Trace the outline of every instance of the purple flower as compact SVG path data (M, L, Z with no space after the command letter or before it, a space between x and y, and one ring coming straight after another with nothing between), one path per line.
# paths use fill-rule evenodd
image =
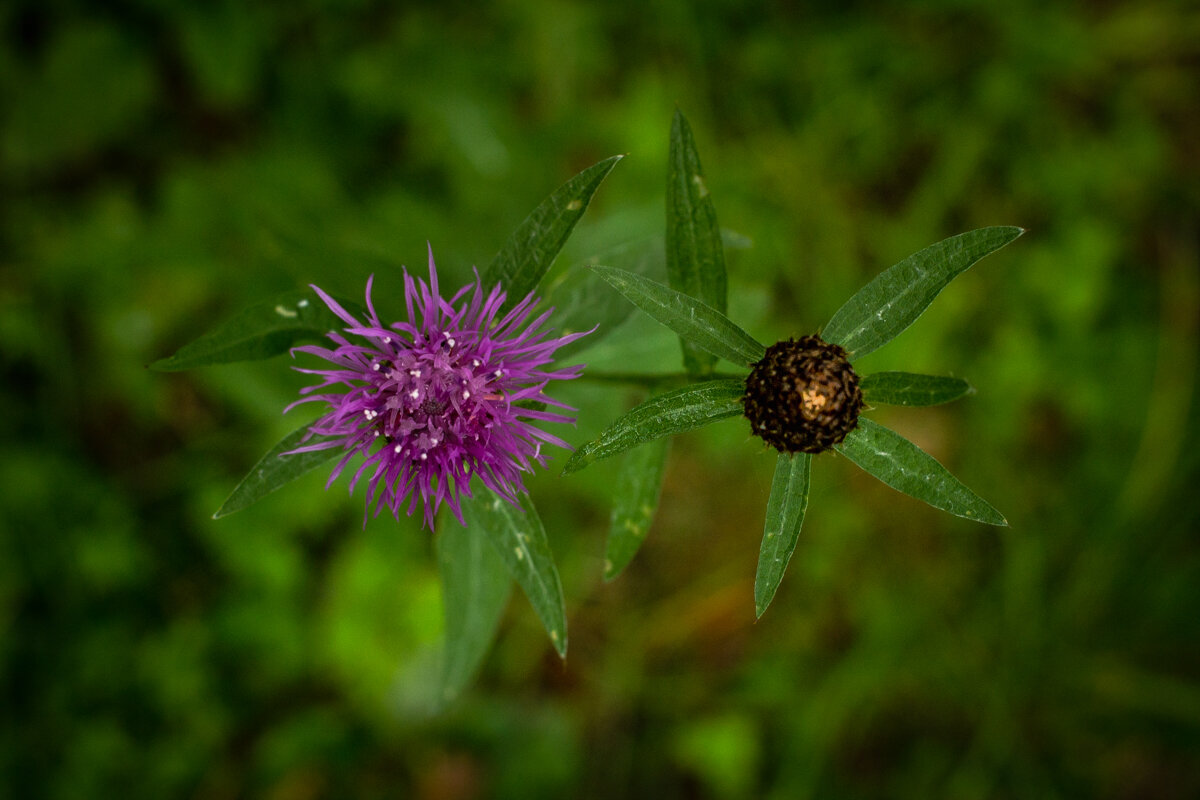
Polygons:
M582 365L546 371L556 349L587 334L583 332L552 338L542 327L552 311L548 310L530 321L537 299L532 293L502 315L506 295L499 284L486 293L478 277L448 299L441 297L431 248L428 283L404 274L408 320L384 326L371 301L372 276L366 286L367 321L362 323L319 288L312 287L328 307L346 323L345 334L328 333L336 347L304 346L292 349L321 357L333 365L332 369L295 369L320 376L321 382L301 391L306 396L287 407L313 401L328 404L328 412L311 425L310 433L332 438L299 447L294 452L339 448L346 451L327 482L327 489L356 454L366 457L350 481L350 492L364 475L368 476L367 512L374 496L376 516L386 504L397 518L405 502L410 516L421 501L425 524L432 528L435 512L445 501L461 524L460 497L472 495L469 485L473 477L513 504L523 490L522 473L532 471L533 461L545 467L544 443L570 449L564 441L535 427L530 421L574 422L571 417L541 409L539 404L574 410L544 394L549 381L579 377Z

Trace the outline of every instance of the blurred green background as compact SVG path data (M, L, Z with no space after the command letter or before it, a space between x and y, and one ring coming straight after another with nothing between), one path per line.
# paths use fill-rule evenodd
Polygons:
M1200 568L1196 391L1200 206L1200 6L1183 2L760 4L736 2L234 2L15 0L0 7L0 677L0 795L16 798L882 798L1190 798L1200 796ZM975 226L1018 223L1030 233L954 282L915 327L860 366L962 375L979 393L946 408L878 411L875 417L920 443L1009 517L1010 530L971 525L889 490L833 454L817 459L809 517L779 596L756 625L751 587L774 458L734 419L674 442L659 518L641 555L616 583L600 580L614 462L560 480L555 468L531 484L563 571L571 629L569 658L560 664L525 599L515 594L476 687L443 717L424 713L442 617L430 535L411 522L361 522L361 502L315 473L240 514L214 522L209 515L263 451L304 419L279 412L304 382L285 359L168 375L143 368L244 306L310 282L353 296L373 271L382 306L396 308L401 263L421 269L429 241L449 284L464 280L546 194L584 166L624 152L558 265L579 265L606 248L662 232L668 126L676 103L691 119L722 225L754 240L730 256L731 314L764 341L815 331L871 275L927 244ZM677 344L653 323L636 319L582 357L594 368L678 369ZM580 381L560 393L582 417L566 438L580 443L639 397L623 387Z

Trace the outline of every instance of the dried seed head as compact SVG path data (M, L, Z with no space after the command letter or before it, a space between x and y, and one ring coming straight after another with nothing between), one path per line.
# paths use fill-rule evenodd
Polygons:
M842 348L812 335L779 342L769 347L761 360L755 363L746 381L746 392L743 398L745 416L750 420L753 433L782 452L819 453L842 441L856 425L863 403L859 380Z

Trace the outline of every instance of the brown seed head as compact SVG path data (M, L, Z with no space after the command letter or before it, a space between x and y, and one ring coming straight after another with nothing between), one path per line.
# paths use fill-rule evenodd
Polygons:
M842 348L812 335L779 342L767 348L763 358L755 363L746 381L746 392L743 398L745 416L750 420L753 433L782 452L819 453L842 441L856 425L863 403L859 380Z

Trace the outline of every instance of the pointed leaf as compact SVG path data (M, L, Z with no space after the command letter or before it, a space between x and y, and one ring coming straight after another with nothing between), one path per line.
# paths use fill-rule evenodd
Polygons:
M559 576L543 526L527 493L519 494L519 508L490 491L480 489L473 498L464 499L462 506L465 521L474 534L485 536L529 600L542 622L558 654L565 659L567 649L567 637L565 601Z
M489 287L501 282L507 294L506 306L511 307L536 289L588 206L593 195L603 180L622 157L618 155L604 160L586 169L566 182L545 200L523 221L484 271L484 286Z
M897 490L954 515L992 525L1007 526L1005 518L989 504L964 485L931 456L897 433L866 418L860 418L857 426L836 449L867 472Z
M579 448L566 463L563 474L572 473L595 461L612 456L654 439L694 429L718 420L743 413L741 398L746 388L742 379L720 379L689 385L649 399L619 418L595 439Z
M213 516L214 520L243 509L336 456L345 453L339 448L304 452L285 456L281 454L301 446L326 441L331 437L316 435L305 441L310 422L290 433L267 452L241 481Z
M1018 227L989 227L961 234L931 245L884 271L850 298L834 315L821 333L826 341L843 346L854 360L887 343L914 322L948 283L979 260L1019 237L1025 231Z
M595 345L635 312L635 307L618 294L611 291L605 281L590 269L572 267L563 272L546 291L544 302L556 309L551 321L558 335L565 335L583 330L596 329L593 333L558 348L555 354L556 361L562 362L575 353ZM646 275L663 272L664 243L661 235L607 249L587 262L614 264L638 274Z
M967 381L952 377L934 376L903 372L881 372L862 377L860 385L865 400L872 403L906 406L931 406L946 403L975 392Z
M778 457L768 504L755 583L756 617L761 617L775 595L796 545L803 522L808 502L812 455L808 453L781 453Z
M690 127L682 113L676 110L671 127L668 169L666 247L668 282L673 289L696 298L722 313L726 311L726 274L721 237L714 206L706 185L702 168ZM685 341L683 345L684 367L691 375L707 375L712 373L715 361L712 355Z
M645 539L657 508L670 440L666 437L654 440L634 449L625 456L623 466L617 478L614 505L606 547L604 580L611 581L619 575L637 553Z
M561 272L550 286L545 287L544 301L555 309L552 323L560 335L596 328L594 332L559 348L554 358L561 362L575 353L594 346L633 314L636 308L619 294L611 291L605 280L589 269L574 266ZM659 234L606 249L584 260L585 265L603 264L620 268L647 277L661 280L665 274L665 238ZM734 231L721 230L724 247L732 249L746 249L753 245L748 238Z
M440 694L435 705L440 708L456 699L471 682L494 639L511 591L512 579L503 561L479 529L464 527L448 515L443 515L436 541L437 556L442 586L445 626L445 639L441 679Z
M762 359L766 348L722 313L695 298L628 271L606 266L595 266L590 269L599 275L628 299L656 320L680 335L682 339L695 345L710 353L743 367Z
M149 364L152 370L175 371L204 366L270 358L283 353L300 343L320 341L328 332L345 327L345 323L308 290L287 293L267 302L250 307L205 335L183 347L173 355ZM361 314L361 306L337 298L350 314Z

